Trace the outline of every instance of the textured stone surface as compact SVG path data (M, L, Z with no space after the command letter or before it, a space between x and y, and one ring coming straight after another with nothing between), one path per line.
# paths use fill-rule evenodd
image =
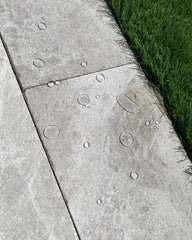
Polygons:
M192 232L192 178L183 172L190 164L170 123L157 99L137 65L127 64L135 60L129 49L125 48L124 40L106 12L103 1L97 0L79 0L57 1L43 0L38 1L26 0L2 0L0 4L0 29L23 88L30 88L25 93L41 137L49 156L53 168L57 177L78 231L82 240L139 240L191 240ZM43 150L2 46L0 46L0 174L0 240L37 240L78 239ZM66 81L55 81L63 78Z
M178 140L164 111L140 70L135 64L129 65L71 79L55 84L51 84L26 90L27 101L32 112L44 144L49 154L52 165L58 178L79 232L82 239L107 240L115 240L119 239L132 240L144 239L151 240L190 240L192 235L192 181L191 177L183 172L190 164Z
M22 84L24 88L42 84L53 80L64 79L89 73L121 65L133 61L134 58L129 50L123 46L125 39L119 34L119 30L109 16L105 7L104 1L92 0L72 0L68 1L58 0L53 1L49 0L42 0L38 1L30 0L25 1L21 0L4 0L0 2L0 27L2 35L7 45Z
M65 240L77 240L76 234L61 195L56 184L55 180L39 139L36 132L18 85L11 68L1 42L0 43L0 240Z

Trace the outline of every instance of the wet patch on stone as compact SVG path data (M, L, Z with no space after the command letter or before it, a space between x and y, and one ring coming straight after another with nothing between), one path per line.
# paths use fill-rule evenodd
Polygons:
M45 128L43 133L46 138L48 139L52 139L52 140L57 138L59 136L60 132L59 128L57 126L53 125L49 126L48 126Z

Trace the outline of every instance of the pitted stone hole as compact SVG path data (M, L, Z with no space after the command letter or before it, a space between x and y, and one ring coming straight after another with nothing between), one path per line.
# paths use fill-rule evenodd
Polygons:
M102 200L101 199L97 199L97 204L100 205L102 204Z
M131 179L134 180L138 179L139 175L137 172L131 172L130 175Z
M100 74L96 75L96 80L99 82L103 82L105 80L105 76L103 74Z
M150 121L146 121L145 124L146 126L150 126L151 122L150 124Z
M87 62L85 61L84 60L81 64L81 65L84 69L87 65Z
M51 88L54 87L54 83L52 82L50 82L46 85L49 85L47 86Z
M125 132L121 134L119 138L122 145L126 147L128 147L133 144L133 137L130 133L126 132Z
M43 22L41 22L38 24L38 28L41 30L45 30L47 27L47 25Z
M39 58L33 61L34 66L39 67L37 68L42 68L44 65L44 61L41 59Z
M142 93L136 93L135 95L135 99L138 101L143 101L144 99L144 97Z
M79 95L77 99L78 103L84 106L88 105L90 103L90 99L88 95L82 94L80 95Z
M90 147L90 143L89 142L85 142L83 145L84 148L89 148Z
M44 129L44 133L43 131L45 137L48 139L55 139L59 136L60 132L59 128L57 126L53 125L49 126L48 126Z

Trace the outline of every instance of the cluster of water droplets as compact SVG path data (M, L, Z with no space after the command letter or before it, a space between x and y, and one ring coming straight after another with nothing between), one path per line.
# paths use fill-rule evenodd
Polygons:
M159 129L158 125L160 124L160 121L156 120L155 122L153 118L152 120L149 120L145 121L145 126L150 127L148 126L152 126L154 130L154 131L158 131Z
M47 86L51 88L55 86L57 86L61 84L61 81L58 80L54 82L53 81L48 83Z

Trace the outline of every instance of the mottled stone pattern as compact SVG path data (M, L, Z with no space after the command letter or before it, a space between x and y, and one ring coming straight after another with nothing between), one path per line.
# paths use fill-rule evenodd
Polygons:
M36 1L32 0L22 1L24 0L5 0L0 2L0 27L2 35L8 47L22 85L25 88L49 82L53 80L64 79L89 73L125 64L134 60L133 55L128 48L124 48L125 42L124 38L120 34L116 24L111 24L110 18L108 14L110 10L106 10L106 6L103 1L93 0L72 0L68 1L58 0L55 1L47 0Z
M76 234L59 190L57 186L47 159L46 157L27 108L3 47L0 41L0 240L70 240L77 240Z
M115 240L119 239L130 240L144 239L149 240L190 240L192 235L192 178L184 172L190 163L162 107L139 67L134 64L124 66L71 79L59 82L52 82L46 85L26 90L26 97L35 120L44 144L49 154L52 165L60 183L78 230L82 239L91 240Z
M190 163L166 115L165 111L135 60L117 26L109 15L103 0L2 0L0 4L0 30L24 93L43 144L68 206L67 210L34 127L22 95L2 46L0 45L0 205L0 240L78 240L77 236L68 211L70 212L81 240L192 240L192 178L184 172Z

